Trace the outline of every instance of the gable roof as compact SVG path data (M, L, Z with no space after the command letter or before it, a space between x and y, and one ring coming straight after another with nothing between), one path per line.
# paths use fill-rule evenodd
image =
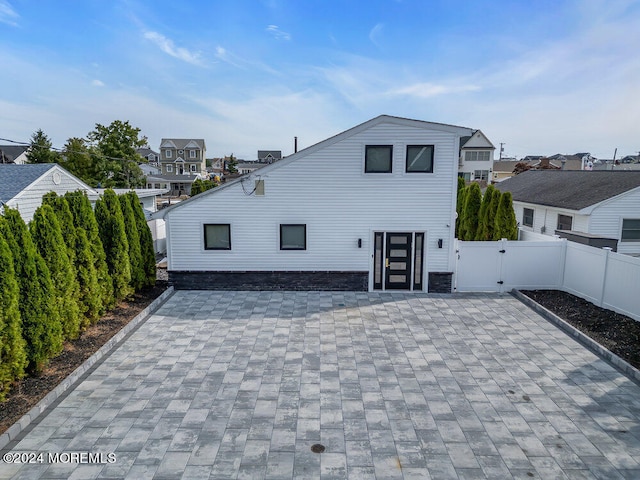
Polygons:
M23 165L9 164L0 164L0 202L5 203L9 201L34 182L56 166L56 164L48 163L46 164L27 164Z
M258 150L258 159L261 160L266 158L270 156L275 159L278 160L282 158L282 154L281 150Z
M266 165L259 170L261 175L265 175L272 170L281 168L297 160L336 143L382 123L387 123L418 128L436 130L448 132L460 136L471 136L476 130L460 126L416 120L393 116L385 115L379 115L379 116L358 125L315 144L286 157L276 162ZM161 210L154 215L154 218L163 218L170 211L193 201L200 201L205 197L209 195L217 194L236 184L247 180L250 176L241 176L217 187L185 200L177 204Z
M0 145L0 163L2 163L2 157L7 161L11 162L27 151L30 147L28 145L24 146L8 145Z
M585 171L529 170L496 184L496 188L503 192L507 191L511 192L514 200L529 203L569 209L578 211L634 189L640 187L640 172L622 171Z
M174 148L182 150L188 147L192 148L197 145L200 148L204 150L205 148L205 143L204 139L182 139L163 138L161 141L160 148ZM193 142L194 145L188 145Z

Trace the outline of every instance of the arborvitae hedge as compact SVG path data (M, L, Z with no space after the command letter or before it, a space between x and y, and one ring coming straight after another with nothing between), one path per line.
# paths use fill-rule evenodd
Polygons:
M465 205L468 192L468 187L464 186L458 193L457 204L458 213L457 224L457 228L456 237L461 240L465 240Z
M95 213L110 275L112 280L114 296L116 301L123 299L131 293L130 283L131 279L131 272L128 252L129 247L124 224L124 220L118 197L112 189L107 189L96 204Z
M498 240L505 238L508 240L518 240L518 231L516 218L512 203L512 196L510 192L503 192L501 196L495 219L493 240Z
M141 252L140 239L134 213L129 199L125 194L118 197L124 221L124 225L128 243L128 250L131 276L130 285L136 291L142 288L145 283L145 275Z
M113 293L113 286L106 260L105 252L100 235L97 221L89 200L85 192L77 191L65 193L65 198L68 203L74 218L74 223L77 229L84 231L90 246L97 277L98 287L98 294L100 301L99 314L103 313L109 308L115 304Z
M66 339L75 339L80 333L80 312L78 304L79 292L79 287L74 266L69 259L61 228L53 208L49 205L43 203L35 212L30 225L30 230L33 240L49 269L53 281L56 300L63 328L63 332Z
M464 235L463 240L474 240L478 226L478 216L482 199L482 195L480 187L477 183L473 182L468 188L468 191L466 195L464 207Z
M492 240L492 236L494 219L490 207L493 196L495 194L496 190L493 185L489 185L485 191L482 200L481 207L479 213L479 222L475 240L480 241Z
M141 247L142 263L145 279L144 286L151 286L155 285L156 277L156 271L155 250L152 235L146 220L145 215L136 192L131 191L124 195L128 198L134 213Z
M13 382L23 377L27 363L26 350L26 344L22 336L22 326L19 308L19 299L20 291L18 282L15 275L13 256L7 242L4 237L3 229L0 227L0 402L4 400ZM4 219L0 218L0 224Z
M5 221L0 223L0 227L4 229L5 238L13 255L15 274L19 284L20 292L19 310L22 321L22 335L26 343L28 371L32 373L37 373L46 365L47 361L61 351L63 344L62 327L56 302L53 285L48 267L36 249L28 229L18 211L5 207L4 216Z
M63 233L63 239L67 248L67 254L72 264L75 264L76 234L76 230L73 219L73 215L67 202L64 197L59 196L54 192L49 192L43 196L42 203L51 206L55 213Z
M455 234L456 238L460 238L459 234L460 228L460 220L462 216L462 212L464 205L464 193L466 186L465 181L463 177L458 177L457 190L456 216L455 229Z

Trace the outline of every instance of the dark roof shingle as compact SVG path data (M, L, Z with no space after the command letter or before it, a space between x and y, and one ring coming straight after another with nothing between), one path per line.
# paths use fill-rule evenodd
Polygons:
M569 209L574 210L580 210L631 190L640 186L640 172L626 171L580 171L530 170L496 184L496 188L501 191L511 191L514 200L523 202Z
M6 203L17 195L32 183L43 175L49 170L53 168L56 164L50 163L45 164L27 164L23 165L9 164L0 164L0 201Z

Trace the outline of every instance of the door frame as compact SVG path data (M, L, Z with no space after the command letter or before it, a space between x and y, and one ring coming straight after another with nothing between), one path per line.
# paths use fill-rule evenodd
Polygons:
M369 280L369 291L387 291L391 292L396 291L400 292L407 291L415 291L426 292L427 260L426 242L427 236L427 230L412 227L408 228L400 228L388 229L382 228L374 229L370 229L370 257ZM395 234L411 234L411 250L409 259L410 263L409 275L411 280L408 290L386 289L386 269L385 264L387 244L386 244L387 234ZM382 279L381 288L375 288L375 266L376 260L375 255L376 243L376 234L382 234ZM421 289L414 289L415 279L414 275L416 260L416 234L422 234L422 260L420 280Z

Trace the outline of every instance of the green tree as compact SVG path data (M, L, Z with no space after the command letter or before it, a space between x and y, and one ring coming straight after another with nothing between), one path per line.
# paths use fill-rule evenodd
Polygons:
M468 191L465 197L464 215L463 222L464 236L463 240L473 241L475 238L478 226L478 216L481 205L482 195L480 187L478 183L474 182L467 187Z
M85 232L82 228L76 227L74 217L66 197L57 196L56 192L51 192L43 196L43 203L51 206L55 212L62 229L69 259L73 266L79 291L78 304L81 317L80 328L84 329L91 323L95 323L99 317L101 306L101 296L93 253ZM80 234L84 238L79 238Z
M460 230L461 219L463 215L464 203L464 199L466 184L464 178L459 176L457 184L457 194L456 213L455 234L456 238L461 239L460 233L461 229Z
M131 277L130 284L134 291L140 290L146 282L146 277L142 260L140 238L134 213L128 196L119 194L118 198L123 217L125 230L127 238Z
M518 240L518 229L512 202L512 196L510 192L503 192L500 196L499 204L495 218L494 234L493 239L498 240L505 238L508 240Z
M59 163L61 159L60 154L52 149L52 143L48 136L39 128L31 137L30 146L26 154L28 163Z
M218 186L216 183L211 180L207 179L204 180L200 179L196 179L193 183L191 189L191 196L194 196L205 191L209 190Z
M136 193L132 191L125 194L129 200L134 214L140 242L143 269L145 279L144 286L151 286L155 285L156 279L156 269L155 252L152 234L147 223L146 218L138 197Z
M113 285L106 259L105 251L100 236L98 224L90 202L85 192L81 191L67 192L65 196L73 215L76 228L85 232L88 241L96 272L98 287L98 292L100 300L99 314L102 314L107 309L114 305Z
M492 233L491 233L493 225L493 217L490 221L490 206L493 195L496 190L493 185L488 185L482 198L482 201L478 216L478 227L476 233L475 240L480 241L484 241L492 239ZM488 228L488 222L491 221L491 229Z
M231 174L236 174L237 172L237 161L233 154L229 155L231 156L225 157L224 162L227 171Z
M147 145L147 138L140 135L141 130L130 125L128 121L115 120L108 126L96 124L95 129L87 135L87 139L100 156L103 167L100 177L100 183L106 187L115 187L128 188L145 186L146 181L143 173L138 164L143 161L142 157L137 153L136 149Z
M0 222L0 226L3 230L5 238L13 255L15 274L19 284L20 292L19 310L22 321L22 334L26 344L28 371L32 373L39 373L50 358L62 351L63 341L62 326L58 310L55 306L55 298L53 285L48 267L38 252L33 242L27 226L17 210L5 207L4 220Z
M64 147L62 160L61 163L64 168L91 186L96 187L102 181L103 175L102 173L105 167L103 157L96 153L94 148L88 146L85 139L74 137L67 140Z
M12 254L8 244L4 237L3 229L0 227L0 402L4 401L12 383L23 377L27 363L26 350L26 344L22 336L22 326L19 307L19 299L20 291L18 282L15 275L14 262ZM4 221L0 217L0 222Z
M118 197L112 189L107 189L100 199L96 202L95 213L110 275L113 286L113 294L116 301L122 300L132 292L130 287L131 277L131 270L128 252L129 248L122 211Z
M54 287L55 299L63 329L65 339L74 339L79 335L81 321L78 303L79 295L79 287L76 276L75 268L69 257L59 222L53 208L45 203L36 209L32 220L29 226L31 235L38 250L45 261L50 272Z

